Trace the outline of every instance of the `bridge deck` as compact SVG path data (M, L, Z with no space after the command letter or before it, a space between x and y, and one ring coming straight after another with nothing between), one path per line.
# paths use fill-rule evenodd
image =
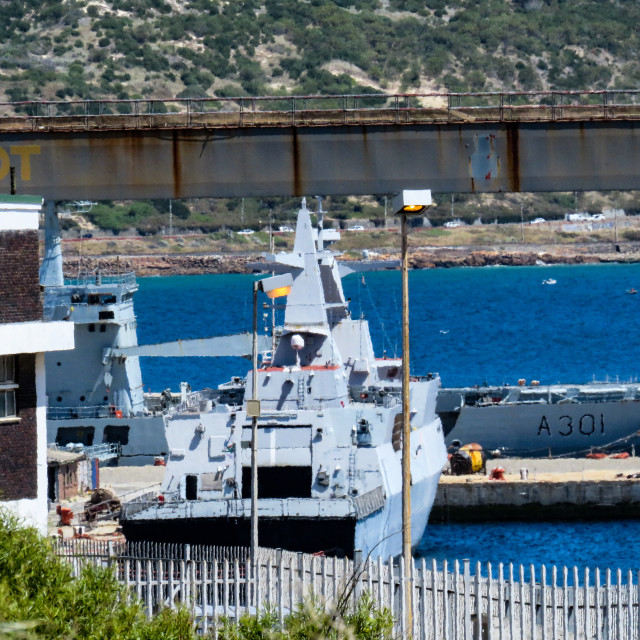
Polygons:
M431 188L438 192L556 191L640 188L640 91L377 95L118 100L0 103L0 189L61 200L214 197L321 194L330 195L393 193L405 188Z
M502 123L640 120L640 91L603 92L562 92L378 95L226 98L214 99L126 100L91 100L87 101L0 103L0 132L45 132L54 131L117 130L278 127L447 124L468 123Z

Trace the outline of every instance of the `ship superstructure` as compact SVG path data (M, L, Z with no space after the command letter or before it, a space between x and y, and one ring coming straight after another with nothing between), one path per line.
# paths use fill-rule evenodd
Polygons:
M39 279L44 289L44 317L48 320L64 320L74 325L75 350L48 353L45 358L48 403L47 416L48 441L63 446L73 443L87 447L102 444L117 445L118 454L126 461L137 464L152 463L154 457L167 452L160 406L156 415L146 407L139 360L135 355L111 357L108 350L134 348L137 344L136 318L132 299L138 287L133 272L114 273L96 272L78 274L76 278L64 279L58 222L53 203L46 203L45 250Z
M351 318L334 255L324 248L321 228L315 237L305 202L299 211L293 252L269 256L264 269L276 274L289 273L294 281L286 302L280 337L272 357L264 359L256 372L260 408L257 442L259 545L310 552L319 551L352 554L356 549L377 556L399 555L401 551L401 399L402 360L375 359L367 320ZM222 386L215 397L191 403L167 418L168 462L161 494L150 502L130 505L123 511L122 524L127 538L215 544L249 544L251 482L251 419L247 414L247 397L254 384L251 371L246 378ZM413 547L421 540L446 456L440 420L434 412L439 378L432 376L411 382L411 479Z

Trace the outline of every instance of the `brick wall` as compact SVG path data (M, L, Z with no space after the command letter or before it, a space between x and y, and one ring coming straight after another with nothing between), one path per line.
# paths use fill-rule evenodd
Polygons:
M20 387L16 391L17 421L0 422L0 501L14 500L37 497L37 443L35 365L35 355L30 354L16 356L16 380Z
M57 484L58 491L57 500L59 501L63 501L71 499L79 494L78 471L78 462L70 462L72 463L63 464L56 468L58 486Z
M39 283L39 254L38 233L35 229L24 231L7 231L0 233L0 286L0 323L24 322L42 319L43 307Z

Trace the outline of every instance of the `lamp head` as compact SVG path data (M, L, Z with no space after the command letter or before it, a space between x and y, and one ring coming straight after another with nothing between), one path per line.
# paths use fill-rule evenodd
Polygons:
M292 274L288 273L286 274L269 277L258 281L258 286L271 300L279 297L286 296L291 292L293 281Z
M393 198L392 203L394 214L399 215L403 214L408 215L413 215L421 213L429 207L433 206L431 195L431 190L427 189L423 190L403 190Z

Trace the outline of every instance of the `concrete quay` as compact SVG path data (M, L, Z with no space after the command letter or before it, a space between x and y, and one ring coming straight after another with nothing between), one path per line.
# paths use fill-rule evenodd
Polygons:
M475 522L520 520L524 521L549 520L640 518L640 458L631 457L626 459L607 458L599 460L582 458L540 459L496 459L487 461L487 475L456 476L442 475L429 522ZM504 480L493 480L488 476L495 466L505 469Z

